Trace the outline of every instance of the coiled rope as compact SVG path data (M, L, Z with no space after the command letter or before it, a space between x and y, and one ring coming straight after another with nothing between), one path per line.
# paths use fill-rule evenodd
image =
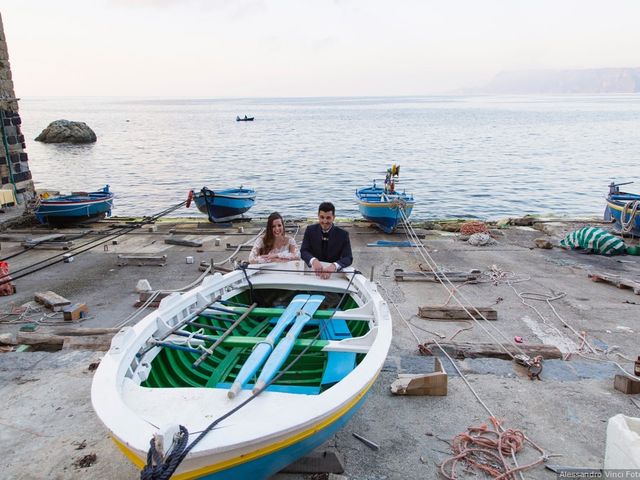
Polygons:
M634 227L634 222L637 211L640 206L640 201L634 200L625 203L621 215L621 233L629 233ZM627 211L629 211L629 219L625 220L627 215Z

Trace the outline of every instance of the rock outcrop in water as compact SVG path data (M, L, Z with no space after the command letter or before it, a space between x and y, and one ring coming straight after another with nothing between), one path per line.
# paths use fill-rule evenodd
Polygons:
M502 72L498 74L486 85L474 91L473 93L498 94L596 94L619 93L640 93L640 68L602 68L600 69L561 70L537 70Z
M48 125L34 140L46 143L68 143L77 144L92 143L97 141L96 135L90 127L83 122L79 122L64 120L56 120Z

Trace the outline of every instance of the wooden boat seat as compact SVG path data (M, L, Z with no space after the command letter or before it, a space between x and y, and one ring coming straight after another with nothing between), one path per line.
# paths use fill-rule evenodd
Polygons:
M356 353L348 352L337 352L331 351L327 353L328 359L321 382L321 386L327 386L338 382L341 380L354 369L356 362ZM347 338L353 338L345 320L340 319L322 320L321 327L321 338L328 340L341 340Z

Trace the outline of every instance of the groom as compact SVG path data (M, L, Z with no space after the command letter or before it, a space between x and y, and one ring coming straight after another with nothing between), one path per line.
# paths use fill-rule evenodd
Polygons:
M306 228L300 252L302 258L309 267L313 268L316 275L323 279L329 279L332 273L351 265L353 260L349 236L348 232L334 225L335 215L335 206L329 202L324 202L319 205L318 212L318 223Z

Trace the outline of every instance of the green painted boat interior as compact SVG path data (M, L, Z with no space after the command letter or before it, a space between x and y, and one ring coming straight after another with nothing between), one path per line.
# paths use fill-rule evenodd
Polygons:
M343 295L333 293L259 289L259 304L205 360L194 369L193 365L202 353L163 347L152 361L149 377L141 386L153 388L214 387L232 383L257 342L266 337L275 324L279 315L295 295L303 293L325 295L325 299L313 318L321 321L332 316ZM319 338L320 322L313 321L305 326L283 366L283 371L307 345L312 345L293 366L273 384L274 389L283 388L323 391L332 386L321 383L330 355L320 350L328 342ZM200 332L213 338L205 341L205 347L210 347L215 339L226 330L246 309L240 307L237 314L207 312L183 328L187 332ZM362 336L369 331L368 321L345 321L352 337ZM243 305L248 306L251 302L249 290L226 301L230 308ZM354 299L347 295L338 310L349 310L358 306ZM356 354L355 366L363 360L364 354ZM254 384L255 377L249 383Z

